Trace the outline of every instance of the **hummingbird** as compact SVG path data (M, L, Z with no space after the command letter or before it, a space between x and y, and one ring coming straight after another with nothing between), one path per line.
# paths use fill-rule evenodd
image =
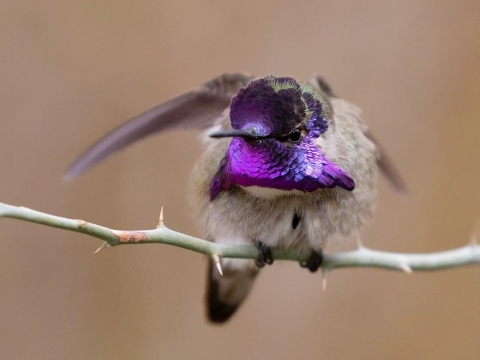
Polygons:
M371 217L376 197L376 176L379 169L396 188L404 193L405 186L398 173L363 121L358 107L334 94L329 85L320 76L313 76L306 84L289 77L268 76L259 78L243 73L221 75L192 90L163 103L130 120L102 138L75 161L66 174L66 179L76 177L111 154L149 135L175 129L202 129L205 147L190 176L188 198L195 218L207 240L220 243L256 245L259 250L259 259L220 259L224 274L217 273L211 261L207 273L206 305L207 315L212 322L223 323L231 317L246 298L261 268L273 263L272 248L295 248L309 260L299 265L313 272L317 271L323 260L322 251L328 243L337 242L358 232Z

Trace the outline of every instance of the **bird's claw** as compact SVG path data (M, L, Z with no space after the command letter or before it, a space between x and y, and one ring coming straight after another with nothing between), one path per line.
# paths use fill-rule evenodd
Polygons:
M271 249L263 243L261 242L256 242L256 245L260 253L258 258L254 260L257 267L261 268L265 266L265 264L271 265L274 261Z
M312 251L310 256L309 259L305 262L301 262L300 265L301 267L308 268L310 272L316 272L321 265L323 261L323 254L321 250L319 251L314 251L316 250Z

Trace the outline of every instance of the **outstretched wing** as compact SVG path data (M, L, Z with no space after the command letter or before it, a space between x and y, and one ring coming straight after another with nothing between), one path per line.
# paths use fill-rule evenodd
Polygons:
M378 167L383 174L391 184L396 190L403 194L407 194L407 189L405 184L399 173L393 163L387 155L383 148L371 133L368 129L364 134L376 145L377 151L377 163ZM331 88L321 76L315 75L311 81L311 82L316 84L324 93L330 97L337 97L333 92Z
M78 158L69 169L65 176L66 179L74 178L100 162L111 154L122 149L136 141L155 133L176 129L205 129L212 125L215 121L230 104L232 98L240 88L246 86L254 77L241 73L236 74L224 74L207 82L196 89L174 98L151 109L132 119L106 135Z

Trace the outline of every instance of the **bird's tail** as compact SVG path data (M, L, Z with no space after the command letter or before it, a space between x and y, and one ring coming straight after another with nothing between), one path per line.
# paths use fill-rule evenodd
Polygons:
M207 288L206 299L207 315L210 321L217 323L222 323L229 319L246 298L254 282L259 270L253 260L237 259L221 259L221 263L223 272L223 276L219 273L212 261L210 261L208 271Z

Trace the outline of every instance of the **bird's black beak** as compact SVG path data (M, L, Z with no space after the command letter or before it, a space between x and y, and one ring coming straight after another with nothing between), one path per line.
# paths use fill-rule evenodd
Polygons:
M241 137L249 139L261 139L266 137L266 136L254 134L254 133L247 130L239 129L231 129L233 130L228 130L218 131L211 134L210 133L210 137L214 138L235 137Z

